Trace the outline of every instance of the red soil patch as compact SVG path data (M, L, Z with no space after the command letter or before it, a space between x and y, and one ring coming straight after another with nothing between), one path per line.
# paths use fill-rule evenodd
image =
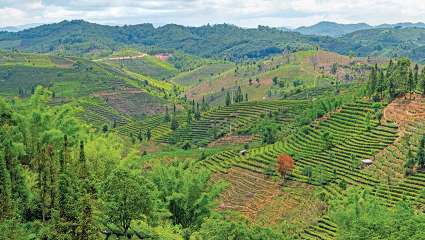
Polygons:
M350 58L346 56L340 55L336 53L324 51L319 51L318 53L313 56L309 59L311 63L312 64L316 64L316 69L318 69L320 65L321 66L326 68L330 68L334 63L337 63L341 65L346 65L350 64L351 60Z
M258 83L254 78L250 86L248 80L242 79L241 80L238 76L234 76L234 72L228 74L220 76L219 78L212 80L204 81L201 83L188 90L186 95L189 99L193 99L197 101L201 100L203 96L206 96L212 93L220 92L222 88L226 91L233 89L237 86L246 87L248 86L258 88L262 86L272 86L273 84L272 78L261 78Z
M163 151L165 148L166 150L167 145L162 143L158 143L151 141L144 143L140 146L140 153L146 152L147 153L153 153Z
M171 56L172 58L172 54L164 53L162 54L156 54L155 57L162 61L167 61Z
M410 100L408 95L406 100L403 96L396 99L391 103L384 109L384 115L383 119L386 121L391 121L396 122L402 132L404 132L406 125L416 121L425 119L425 98L419 95L416 94L412 95L412 100Z

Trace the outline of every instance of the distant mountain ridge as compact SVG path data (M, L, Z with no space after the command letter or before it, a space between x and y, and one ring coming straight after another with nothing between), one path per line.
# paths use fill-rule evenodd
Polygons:
M175 50L203 57L214 57L230 59L253 58L261 58L273 54L280 53L286 49L293 51L310 45L310 38L294 32L283 32L277 29L264 26L248 29L229 24L208 25L199 27L189 27L173 24L155 27L151 23L123 26L115 26L103 25L80 20L73 20L44 25L15 33L7 32L0 33L0 47L6 48L45 53L52 52L74 55L95 55L99 56L107 55L120 48L131 46L141 50L150 49L158 49L164 51Z
M416 23L407 22L405 23L387 24L383 24L375 26L370 25L365 23L349 24L342 24L334 22L323 21L318 23L311 26L305 26L294 29L293 31L308 35L314 35L325 36L338 37L357 31L373 29L390 28L425 28L425 23L420 22Z
M303 34L308 35L312 35L329 36L336 37L356 31L369 29L373 27L365 23L351 24L341 24L333 22L321 22L314 25L306 27L300 27L295 29L294 31Z
M223 59L237 61L244 59L259 59L273 55L302 50L315 49L319 47L342 54L354 54L358 56L372 56L396 58L401 56L405 56L419 62L425 63L425 23L404 23L398 24L376 26L368 29L358 30L368 26L364 24L343 25L344 31L349 28L353 31L337 37L303 34L297 32L262 26L255 28L243 28L229 24L208 25L199 27L190 27L173 24L156 27L149 23L124 26L113 26L97 24L81 20L74 20L45 25L17 32L0 32L0 48L42 53L48 53L96 58L107 56L120 49L131 47L143 52L171 52L175 51L207 58ZM338 30L341 26L329 22L324 24L330 30Z
M44 24L37 23L33 23L35 24L30 24L20 25L14 26L0 27L0 33L1 31L12 32L17 32L31 28L37 27L42 25Z

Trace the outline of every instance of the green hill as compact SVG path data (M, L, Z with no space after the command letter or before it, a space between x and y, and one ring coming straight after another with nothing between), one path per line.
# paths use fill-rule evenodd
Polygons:
M121 48L128 46L136 46L141 49L153 49L178 50L190 54L206 57L215 57L237 59L247 56L251 58L266 56L280 52L285 49L296 49L308 46L308 39L297 33L285 33L279 30L266 27L262 27L255 29L245 29L235 26L226 24L210 26L194 27L187 27L171 24L156 28L149 24L134 25L119 27L95 24L79 20L74 20L41 26L16 33L5 32L0 34L0 47L7 48L16 48L22 50L37 52L53 52L66 54L96 56L106 56Z
M333 22L321 22L314 25L306 27L300 27L295 29L294 31L304 34L311 35L318 35L325 36L338 37L352 32L373 28L373 27L369 25L364 23L354 24L341 24Z
M224 100L227 93L232 94L239 86L244 94L248 94L248 98L252 100L277 99L285 97L310 89L329 87L335 87L336 83L341 84L348 84L366 79L366 75L361 72L368 72L367 61L359 58L352 58L334 53L325 51L300 51L292 54L278 55L259 61L250 61L234 65L230 68L227 68L219 74L203 75L199 73L211 67L205 66L190 72L177 75L173 80L180 80L180 85L185 80L191 80L192 85L187 88L186 93L188 97L199 101L204 98L213 104L224 104Z
M177 73L177 69L171 64L164 60L159 59L159 57L154 56L138 51L135 49L122 49L105 58L97 59L96 61L104 62L120 68L124 68L132 72L142 74L156 79L163 80L172 77Z
M330 38L317 39L317 44L321 45L324 48L344 54L348 54L353 53L359 56L378 56L395 58L402 56L408 57L416 61L425 62L424 48L425 48L425 28L388 28L386 29L373 29L358 31L348 34L336 39Z
M278 29L261 26L257 28L242 28L232 25L226 24L196 27L188 27L171 24L155 28L152 24L144 24L124 26L120 27L95 24L80 20L73 20L52 24L44 25L15 33L5 32L0 33L0 48L15 49L35 52L48 53L58 53L68 55L90 56L95 58L108 56L119 49L131 47L139 49L145 52L166 51L178 51L203 57L211 57L223 59L238 60L245 58L260 58L288 51L293 51L303 49L311 49L318 45L326 49L347 55L351 52L359 56L367 56L367 55L392 57L397 56L407 56L418 61L424 61L423 50L425 43L424 37L425 32L424 28L407 27L381 28L385 26L360 31L361 27L354 26L352 30L359 30L336 38L324 36L305 35L295 32L285 32ZM339 31L332 26L331 31Z

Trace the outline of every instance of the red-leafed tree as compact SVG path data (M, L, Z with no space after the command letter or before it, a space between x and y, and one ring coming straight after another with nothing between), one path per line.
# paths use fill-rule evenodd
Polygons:
M293 170L294 166L294 161L292 157L288 155L284 154L282 154L277 157L278 165L278 170L283 179L284 178Z

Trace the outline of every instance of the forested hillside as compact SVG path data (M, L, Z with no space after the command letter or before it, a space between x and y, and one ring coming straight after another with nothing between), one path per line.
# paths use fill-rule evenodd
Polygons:
M97 56L107 54L123 46L133 46L143 49L179 50L187 53L205 57L216 57L233 59L262 57L272 54L279 53L283 50L299 49L308 46L308 38L296 33L284 33L276 29L261 27L257 29L245 29L232 25L224 24L220 25L197 27L187 27L171 24L156 28L151 24L146 24L117 27L96 24L77 20L73 21L65 21L55 24L45 25L15 33L9 33L5 32L0 34L0 46L8 48L39 52L54 52L66 54L93 55Z
M410 28L394 29L390 28L384 29L374 29L358 31L348 34L336 39L319 40L317 43L327 49L344 54L353 54L361 56L378 56L390 58L394 58L402 56L408 57L416 61L424 62L423 50L425 45L425 28Z
M152 24L144 24L124 26L120 27L95 24L80 20L75 20L40 26L15 33L7 32L0 33L0 47L4 48L46 53L51 52L61 54L97 57L109 55L114 51L124 47L134 47L146 52L169 51L180 51L197 56L236 60L244 58L259 58L287 51L293 51L303 49L313 49L318 45L323 48L343 54L354 54L358 56L381 56L390 57L405 56L423 62L425 58L422 54L425 43L424 37L425 33L425 28L417 28L413 25L388 26L384 25L371 29L364 29L360 26L356 32L347 31L339 33L334 37L305 35L295 32L285 32L278 29L261 26L257 28L242 28L232 25L226 24L197 27L188 27L171 24L155 28ZM335 26L328 26L327 29L337 31ZM308 34L313 32L302 32Z

